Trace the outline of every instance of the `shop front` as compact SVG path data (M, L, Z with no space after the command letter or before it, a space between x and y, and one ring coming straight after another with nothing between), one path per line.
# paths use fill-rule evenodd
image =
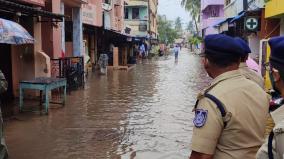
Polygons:
M86 69L87 73L88 71L94 69L96 65L98 62L99 55L98 54L98 39L100 38L99 33L100 32L103 25L103 21L102 16L103 18L103 13L102 6L99 4L102 4L102 0L92 0L87 3L88 4L83 4L82 7L82 11L83 31L83 54L85 62Z
M53 20L62 21L63 16L58 14L54 14L50 12L40 9L44 3L31 3L27 0L22 2L22 1L17 2L4 0L0 0L0 18L1 18L15 22L19 24L33 36L35 40L34 44L25 44L21 45L7 44L0 44L0 68L4 73L9 83L9 87L7 93L3 96L5 96L5 102L8 102L19 95L19 82L23 80L28 80L32 79L36 77L46 77L50 76L50 71L48 65L50 61L47 55L43 51L42 46L43 44L41 31L42 27L42 23L46 20L53 21Z

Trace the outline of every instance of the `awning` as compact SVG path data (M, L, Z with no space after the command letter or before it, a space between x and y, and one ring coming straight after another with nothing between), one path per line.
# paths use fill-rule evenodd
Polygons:
M230 21L232 18L229 18L225 19L221 21L214 25L212 26L214 27L218 27L225 23Z
M64 16L65 15L60 14L56 14L51 12L45 11L41 9L37 8L35 8L28 6L6 0L0 0L0 10L13 13L19 12L24 15L31 16L39 16L54 19L62 21Z
M244 11L240 12L237 16L233 17L233 19L229 22L232 23L244 17L246 13L247 12Z

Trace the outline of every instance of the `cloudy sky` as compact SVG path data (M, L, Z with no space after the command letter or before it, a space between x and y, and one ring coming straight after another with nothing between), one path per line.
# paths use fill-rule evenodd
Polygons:
M184 24L184 25L189 22L190 17L188 12L186 12L184 8L182 8L180 4L181 2L181 0L159 0L158 13L162 15L166 15L169 20L174 20L178 17L181 17Z

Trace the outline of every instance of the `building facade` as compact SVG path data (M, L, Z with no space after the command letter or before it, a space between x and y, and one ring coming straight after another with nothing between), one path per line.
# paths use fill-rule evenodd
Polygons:
M156 39L157 39L158 35L157 16L158 18L157 10L158 12L158 0L149 0L149 27L150 31L149 29L150 37Z
M267 2L265 10L265 18L270 19L278 19L279 21L280 35L284 35L284 1L278 0L272 0L268 2ZM276 24L275 27L277 26Z
M215 34L218 33L218 29L214 28L213 25L214 25L223 20L224 20L224 1L222 0L201 0L201 18L202 32L203 36L211 34Z
M270 22L264 20L263 16L264 8L264 0L225 0L224 6L224 10L225 20L218 24L218 28L219 32L227 34L234 37L237 36L242 38L247 41L252 51L251 57L257 61L258 61L259 57L260 47L260 41L268 35L263 34L267 28L270 28ZM268 25L262 25L266 23ZM254 29L250 29L251 26Z
M9 85L8 91L6 95L6 99L11 98L18 96L19 92L19 82L23 80L29 80L33 79L37 77L50 77L51 72L50 67L50 58L44 50L43 46L47 43L52 42L52 36L44 37L46 31L44 26L49 26L51 30L56 29L56 26L62 23L64 16L60 14L55 14L50 11L46 10L47 5L45 0L30 0L10 1L6 1L2 0L0 3L0 18L2 18L13 21L21 25L33 36L35 40L34 44L15 45L7 44L0 44L0 49L4 53L0 55L0 68L4 73L7 78Z
M129 2L125 7L125 12L124 17L125 21L125 25L131 29L130 33L132 37L143 38L157 38L157 10L158 0L129 0Z

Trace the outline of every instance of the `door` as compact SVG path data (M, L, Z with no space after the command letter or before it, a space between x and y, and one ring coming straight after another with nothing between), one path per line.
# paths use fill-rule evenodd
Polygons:
M13 89L12 72L12 68L11 51L11 45L5 44L0 44L0 68L5 76L6 79L8 83L8 88L7 92L2 95L3 99L4 97L6 101L7 102L13 99Z

